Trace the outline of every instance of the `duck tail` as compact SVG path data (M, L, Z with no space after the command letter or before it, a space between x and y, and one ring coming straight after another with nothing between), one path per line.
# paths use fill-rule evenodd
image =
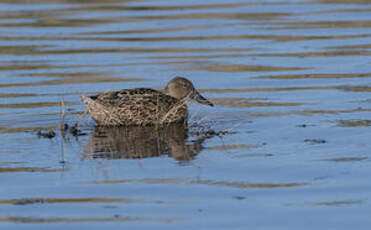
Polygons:
M83 95L79 95L79 96L81 100L86 106L89 112L94 111L95 111L99 110L101 106L100 104L96 102L92 99Z
M102 125L119 125L120 123L120 119L115 112L112 112L112 108L108 108L91 98L81 95L79 95L79 96L81 100L86 106L88 111L92 118L97 124Z
M91 103L92 100L89 98L83 95L79 94L78 96L79 96L81 101L87 106Z

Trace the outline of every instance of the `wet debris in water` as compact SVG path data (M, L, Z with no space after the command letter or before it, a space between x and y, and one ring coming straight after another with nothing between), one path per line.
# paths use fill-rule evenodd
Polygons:
M233 198L237 200L243 200L247 198L243 196L242 196L234 196Z
M310 124L299 124L301 125L296 125L296 127L302 128L306 128L311 126L312 127L316 125Z
M208 138L216 136L221 137L227 135L235 134L237 132L235 132L228 130L223 130L215 131L215 130L210 128L210 126L204 126L200 124L192 124L192 125L188 127L188 134L193 137L204 137Z
M26 205L38 203L44 203L44 200L42 199L25 199L18 201L12 204L17 205Z
M84 132L79 129L77 125L72 126L72 127L70 126L66 123L65 123L61 125L60 133L64 139L66 136L67 131L69 131L70 134L75 137L88 135ZM52 129L48 130L44 130L40 129L36 133L39 138L46 138L51 139L55 137L56 137L57 133L53 130Z
M78 128L78 124L81 117L81 116L78 119L75 124L71 127L65 122L66 112L65 104L63 99L62 99L60 104L61 106L61 110L60 114L61 118L60 129L62 137L65 138L66 134L66 133L69 129L70 134L71 134L75 137L79 136L88 135L79 129ZM83 116L84 116L86 112L85 112L81 115ZM67 111L71 110L67 108Z
M190 130L189 133L190 136L199 137L207 137L222 136L227 135L234 134L237 132L227 131L225 130L215 131L211 129L207 130L202 130L194 131Z
M311 144L323 144L327 143L327 141L323 139L305 139L304 142Z
M77 137L78 136L82 136L87 135L87 134L83 132L79 129L78 128L77 122L75 125L70 128L70 132L73 136Z
M74 136L74 137L87 135L87 134L83 132L78 128L78 124L76 123L75 125L71 126L66 123L63 123L61 126L61 133L64 138L65 136L67 131L70 131L68 132Z
M51 139L55 137L56 135L56 134L53 130L49 130L45 131L40 129L40 130L37 131L37 134L40 139L40 137L44 138L48 138Z
M62 132L63 131L68 130L69 127L68 124L64 123L61 127Z

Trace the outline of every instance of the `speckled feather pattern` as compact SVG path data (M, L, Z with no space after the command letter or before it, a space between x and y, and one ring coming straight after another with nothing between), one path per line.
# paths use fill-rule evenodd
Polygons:
M143 88L138 88L134 89L126 89L114 92L105 92L89 98L84 96L80 96L83 102L87 107L90 114L97 124L105 126L116 126L121 125L125 126L132 125L145 125L162 124L179 122L183 122L186 120L188 111L184 100L180 100L153 89Z

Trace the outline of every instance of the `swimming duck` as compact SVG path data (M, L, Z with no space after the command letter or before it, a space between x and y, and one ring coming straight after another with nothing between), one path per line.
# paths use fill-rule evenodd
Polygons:
M165 124L186 122L188 111L186 101L193 100L206 105L213 106L213 104L201 95L194 87L191 81L183 77L176 77L169 81L166 87L162 91L146 88L125 89L118 91L101 93L93 96L88 97L80 95L81 100L86 106L92 118L98 125L105 126L119 126L142 125L161 125Z

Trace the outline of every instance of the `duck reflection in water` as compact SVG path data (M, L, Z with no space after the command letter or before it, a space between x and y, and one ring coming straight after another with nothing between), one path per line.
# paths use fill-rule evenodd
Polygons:
M171 124L163 127L149 126L108 127L100 126L95 128L90 137L89 143L85 149L87 156L94 158L123 159L121 158L132 159L155 157L162 155L167 155L181 162L192 160L202 149L202 143L211 136L208 135L200 136L196 139L191 141L187 141L188 135L187 130L184 124Z

